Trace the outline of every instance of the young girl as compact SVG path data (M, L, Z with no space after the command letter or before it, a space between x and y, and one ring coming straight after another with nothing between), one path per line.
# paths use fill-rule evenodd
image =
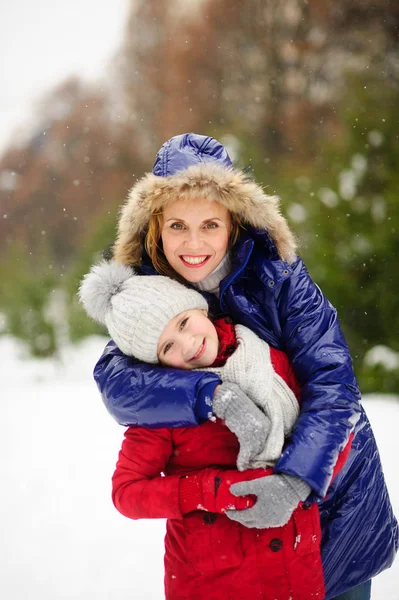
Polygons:
M233 523L232 517L242 509L253 506L254 498L237 496L229 490L232 484L250 480L271 482L282 477L260 467L273 464L281 453L285 436L290 433L298 413L298 401L287 383L298 393L298 388L286 355L271 348L243 326L234 326L225 319L219 319L213 324L207 316L207 303L200 294L164 277L140 277L121 264L104 262L92 268L81 285L80 297L89 315L106 325L115 342L128 355L134 355L145 361L188 370L212 366L231 384L239 383L251 393L267 416L269 432L249 466L254 470L239 472L235 466L238 448L237 439L220 420L209 421L197 427L155 429L131 427L127 430L113 478L113 500L119 511L129 518L168 518L165 546L165 593L168 600L199 599L205 598L237 600L269 599L284 600L323 600L324 584L320 553L320 523L317 504L298 505L309 495L310 487L296 482L294 477L287 477L295 503L293 513L288 515L269 497L270 515L279 512L282 527L256 530ZM215 405L222 413L226 406L221 406L216 393ZM250 410L246 419L247 428L251 428Z
M293 432L275 466L276 473L295 476L310 486L319 505L323 532L322 557L328 600L350 589L344 600L367 600L370 596L368 584L360 594L354 589L391 565L398 547L398 527L392 511L373 434L362 406L349 352L339 326L336 312L311 279L301 259L297 256L294 238L279 210L278 199L267 195L241 172L233 169L226 150L214 139L192 133L170 139L159 151L153 170L134 186L120 216L118 237L114 250L116 260L137 267L143 276L160 273L190 284L206 295L212 314L229 314L235 322L245 325L273 347L286 351L302 388L301 411ZM190 371L184 372L151 367L124 355L112 341L95 367L95 377L108 409L121 424L147 426L152 428L191 426L208 419L209 399L224 386L217 374ZM352 433L354 440L348 460L331 485L332 474L340 452L346 445ZM248 518L259 527L263 527L262 512L254 514L262 499L260 494L255 506L237 514L243 523ZM242 493L252 490L253 482L240 484ZM281 503L287 496L287 486L280 485ZM252 441L239 437L240 447Z

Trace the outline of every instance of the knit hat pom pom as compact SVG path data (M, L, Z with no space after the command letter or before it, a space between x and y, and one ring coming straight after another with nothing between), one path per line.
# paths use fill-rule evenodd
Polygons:
M113 261L102 261L98 264L93 266L88 274L85 275L79 288L79 298L89 316L96 321L104 325L107 312L112 308L112 298L121 291L123 283L134 275L133 269L123 264Z

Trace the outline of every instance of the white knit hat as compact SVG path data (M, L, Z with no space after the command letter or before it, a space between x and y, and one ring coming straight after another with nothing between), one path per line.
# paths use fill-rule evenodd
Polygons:
M161 333L172 318L187 310L194 309L209 309L206 300L197 292L167 277L159 276L139 276L129 267L115 261L103 261L92 267L89 273L84 276L79 289L79 297L88 315L98 322L107 326L110 335L123 353L133 356L145 362L154 363L158 362L157 347Z

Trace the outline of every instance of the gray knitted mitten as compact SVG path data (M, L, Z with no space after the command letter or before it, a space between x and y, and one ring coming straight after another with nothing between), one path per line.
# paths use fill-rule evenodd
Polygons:
M263 529L264 528L280 527L286 524L300 501L305 501L311 491L311 487L299 478L287 475L277 474L249 481L237 483L231 486L230 490L234 495L241 496L253 494L257 496L256 504L251 508L240 511L227 511L225 514L232 520L239 522L246 527Z
M237 461L237 466L238 470L243 471L247 469L251 460L264 449L271 426L270 419L248 398L236 384L229 382L224 382L217 389L213 399L213 411L217 417L224 420L227 427L237 436L240 445L240 449Z

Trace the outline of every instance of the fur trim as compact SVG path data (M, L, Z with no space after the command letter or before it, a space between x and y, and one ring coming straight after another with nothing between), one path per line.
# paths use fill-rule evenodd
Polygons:
M178 199L213 198L230 211L239 217L241 221L261 230L267 230L275 244L280 258L290 263L296 258L296 240L280 210L280 202L278 197L265 194L261 186L250 180L243 172L232 169L227 169L211 162L196 165L168 177L159 177L148 172L131 190L127 200L120 213L117 238L114 248L114 259L126 264L137 265L141 264L142 248L142 235L145 231L152 213L164 207L168 202Z

